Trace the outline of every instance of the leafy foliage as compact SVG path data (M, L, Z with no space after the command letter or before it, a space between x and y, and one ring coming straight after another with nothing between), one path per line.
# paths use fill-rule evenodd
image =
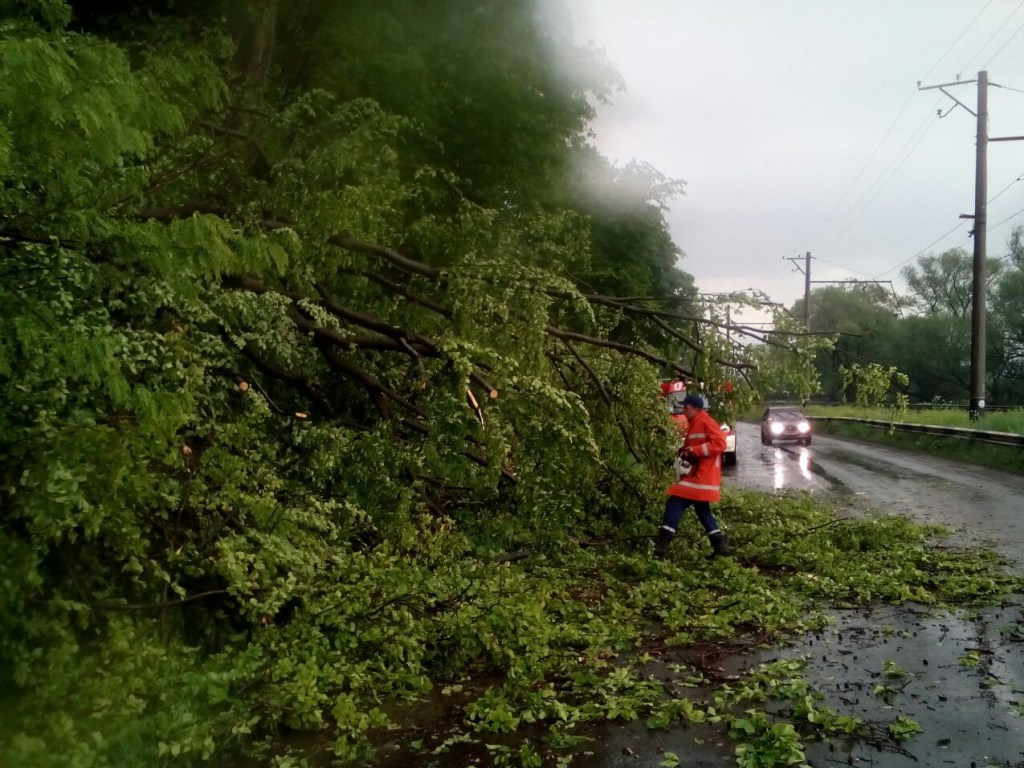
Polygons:
M875 363L865 365L855 364L848 368L840 367L843 391L854 391L856 404L863 408L867 408L880 405L894 389L892 418L897 421L905 410L908 403L908 396L898 389L909 386L909 377L899 372L893 367L885 368Z
M970 316L972 301L973 269L972 256L961 249L954 249L938 255L923 256L913 265L909 265L902 270L916 305L926 314L947 314L957 317ZM998 282L1003 267L1002 262L996 259L988 259L986 265L986 276L989 283L988 290Z
M13 765L196 764L243 747L258 755L284 731L330 729L341 764L367 761L377 733L392 724L390 705L486 675L500 682L463 702L464 741L541 722L563 728L582 720L708 716L694 705L656 711L659 688L614 665L654 615L679 643L726 636L750 624L769 632L802 626L809 596L925 598L923 553L901 554L906 584L877 585L868 570L849 574L843 554L866 541L873 567L897 557L862 531L821 550L828 586L779 590L772 576L725 563L720 572L649 563L643 553L578 548L581 539L647 529L646 514L659 498L672 437L656 392L659 368L714 383L735 360L716 320L691 306L692 282L678 270L660 206L676 186L642 169L602 168L612 183L646 181L621 216L564 192L584 144L588 93L603 93L607 83L561 82L540 64L546 43L527 3L277 3L68 3L42 0L5 4L0 30L0 308L0 584L0 749ZM788 530L750 500L737 505L736 526L752 540ZM969 572L933 598L985 598L1007 585ZM525 741L515 754L496 748L492 759L535 764L537 749ZM664 294L628 303L595 291L626 289ZM639 257L618 283L610 261L634 248ZM441 55L469 26L473 40L454 61ZM780 568L808 557L765 543ZM720 576L747 598L728 605Z
M371 699L410 695L430 685L424 671L467 660L483 669L505 669L518 652L505 644L537 610L478 609L506 598L503 571L476 582L490 552L513 546L533 529L579 526L596 532L639 513L659 491L661 459L671 444L657 396L656 363L672 364L645 341L609 346L607 330L622 323L622 309L591 304L567 275L569 265L588 266L591 234L585 214L552 203L590 110L579 84L556 82L534 54L545 44L526 4L475 4L475 49L453 64L426 47L394 71L423 88L410 99L372 79L379 51L366 26L390 28L403 43L447 45L466 16L447 6L419 14L403 3L296 7L276 39L267 25L283 10L270 1L237 15L216 4L95 5L7 2L0 30L0 311L0 465L2 617L3 747L18 763L103 764L199 759L282 728L338 727L339 754L358 756L368 730L386 722ZM296 72L262 65L275 49L287 59L312 26L318 32ZM665 221L649 213L629 236L664 243ZM461 109L466 92L502 101ZM352 42L350 57L335 57L338 40ZM435 90L433 79L469 78Z
M755 389L766 396L803 401L822 390L822 379L820 369L815 363L817 358L831 350L836 343L831 334L807 335L792 314L776 306L773 310L774 330L770 340L774 343L763 344L754 349L752 357L758 368L754 375Z

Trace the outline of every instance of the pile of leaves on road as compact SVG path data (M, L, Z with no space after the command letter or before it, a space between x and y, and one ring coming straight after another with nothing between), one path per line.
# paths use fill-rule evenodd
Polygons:
M486 527L491 537L504 524L521 545L514 555L488 549L483 536L466 536L429 518L409 527L406 541L361 552L333 546L322 530L304 531L300 520L284 521L290 536L272 543L282 561L299 549L316 557L276 573L225 550L234 581L230 602L251 615L254 631L238 626L217 653L205 653L186 639L168 640L168 618L113 611L106 615L104 643L66 650L78 664L56 669L60 676L21 681L30 695L4 720L22 734L5 737L5 752L26 764L124 765L162 756L184 765L202 762L215 754L242 749L279 765L306 765L302 750L289 749L288 732L319 729L340 765L364 764L399 753L419 764L456 758L496 765L568 764L590 748L585 728L594 722L643 720L653 729L704 723L733 743L741 766L790 765L806 740L889 731L894 740L914 733L895 710L891 723L866 723L823 706L800 674L800 661L781 661L737 679L685 657L688 648L718 646L720 651L765 646L825 625L827 607L908 602L938 605L975 605L995 601L1024 584L1001 573L993 556L941 548L941 531L891 517L840 520L808 498L729 495L721 512L737 545L735 557L711 560L701 537L681 537L670 561L651 560L647 524L629 526L595 541L523 531L511 518ZM443 728L425 732L400 714L419 700L448 712ZM673 658L669 674L651 674L650 663ZM186 604L175 609L199 621Z

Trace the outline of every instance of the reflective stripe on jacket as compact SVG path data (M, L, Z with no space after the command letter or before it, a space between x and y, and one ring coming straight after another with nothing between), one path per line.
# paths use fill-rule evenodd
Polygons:
M666 493L689 500L715 502L720 501L721 479L721 455L726 446L726 439L718 423L705 411L701 411L689 424L689 429L683 444L683 449L692 451L698 458L692 471L668 488Z

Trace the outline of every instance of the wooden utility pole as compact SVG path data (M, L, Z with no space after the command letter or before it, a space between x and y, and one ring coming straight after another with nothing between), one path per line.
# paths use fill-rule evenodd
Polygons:
M1024 140L1024 136L988 137L988 85L1003 87L989 81L987 71L979 71L977 80L956 82L924 87L918 82L918 90L938 89L956 103L945 114L960 106L976 117L976 160L975 203L973 215L961 214L961 218L974 218L973 280L972 293L970 414L972 419L979 419L984 415L985 405L986 359L986 244L987 232L987 146L990 141L1015 141ZM977 82L977 112L972 110L947 91L947 87ZM937 112L940 118L945 116L941 109Z
M805 279L805 297L804 318L805 330L809 332L811 330L810 325L811 284L811 254L808 250L805 257L805 267L804 271Z
M803 273L805 277L804 308L804 322L805 330L810 331L810 313L811 291L811 254L808 250L804 258L804 266L802 267L798 262L801 257L782 257L785 259L793 262L797 270Z
M988 75L987 71L978 72L976 171L974 223L973 274L971 340L971 387L969 409L971 419L978 419L984 415L986 370L986 254L988 109L987 105Z

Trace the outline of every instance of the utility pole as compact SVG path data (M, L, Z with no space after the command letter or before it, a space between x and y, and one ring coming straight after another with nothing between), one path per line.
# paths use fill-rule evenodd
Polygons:
M978 76L977 105L977 130L973 265L971 340L971 387L969 408L970 418L975 421L984 415L985 403L986 359L986 253L988 108L987 103L988 71L979 71Z
M976 150L975 208L973 215L961 214L961 218L974 218L973 280L972 287L971 357L971 375L969 411L972 420L980 419L984 415L986 367L985 351L986 321L985 275L987 209L987 124L988 120L987 99L988 78L987 71L980 71L977 80L950 83L922 87L918 81L919 90L938 89L956 103L944 115L940 108L937 113L940 119L959 106L974 115L977 121ZM977 82L977 112L972 110L947 91L946 87Z
M786 260L793 262L797 270L803 273L805 277L804 308L804 322L805 330L810 331L810 313L811 291L811 254L808 250L805 255L803 268L798 262L801 257L782 257Z
M986 256L987 222L987 146L990 141L1015 141L1024 140L1024 136L988 137L988 85L1003 87L989 81L987 71L980 71L976 80L956 82L924 87L918 82L918 90L938 89L956 103L944 115L940 108L937 116L944 117L958 105L976 117L976 160L975 203L973 215L961 214L961 218L974 218L973 278L972 291L971 344L971 386L969 408L971 418L976 420L984 416L985 404L986 361ZM977 112L972 110L947 91L946 87L977 82Z
M804 318L805 330L810 332L811 277L811 253L808 251L805 256L805 268L804 272L805 278L805 297Z

